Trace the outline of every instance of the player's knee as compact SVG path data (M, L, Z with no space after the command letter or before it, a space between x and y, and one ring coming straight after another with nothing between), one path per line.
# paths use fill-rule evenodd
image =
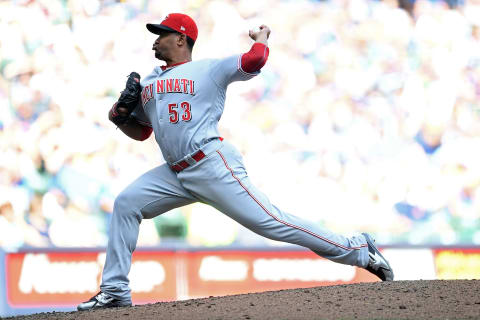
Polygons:
M135 211L136 206L134 205L136 197L136 196L127 190L123 190L116 198L114 204L114 214L124 216L133 215L137 216L136 209Z

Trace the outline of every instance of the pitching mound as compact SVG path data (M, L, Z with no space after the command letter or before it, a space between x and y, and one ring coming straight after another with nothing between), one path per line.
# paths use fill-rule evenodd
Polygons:
M16 319L138 319L282 319L353 319L357 318L370 319L445 319L449 318L480 319L480 280L433 280L431 281L409 281L381 282L287 290L220 297L215 297L172 302L167 302L123 308L82 312L56 313L45 313L13 318Z

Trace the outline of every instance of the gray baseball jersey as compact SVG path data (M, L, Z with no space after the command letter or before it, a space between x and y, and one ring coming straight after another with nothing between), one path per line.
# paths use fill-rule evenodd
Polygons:
M251 230L265 237L306 247L321 256L340 263L366 267L369 261L367 242L363 235L348 237L336 234L313 223L287 213L271 204L268 198L252 184L246 172L241 154L229 142L220 140L217 125L224 108L227 86L234 81L249 79L256 75L243 72L240 62L241 56L237 55L223 59L203 60L181 64L164 70L159 67L141 81L142 89L142 105L133 113L139 122L153 127L154 134L166 162L142 175L117 196L115 202L101 287L103 292L123 301L131 301L128 276L132 254L135 249L138 236L139 226L143 218L152 218L172 209L199 201L209 204Z
M236 55L223 59L213 59L188 62L165 70L160 67L154 68L153 72L143 79L142 84L141 104L133 115L143 123L152 126L155 134L155 138L166 161L171 164L196 151L208 141L220 137L217 125L223 112L228 84L234 81L250 79L260 72L250 74L242 71L238 68L240 56Z

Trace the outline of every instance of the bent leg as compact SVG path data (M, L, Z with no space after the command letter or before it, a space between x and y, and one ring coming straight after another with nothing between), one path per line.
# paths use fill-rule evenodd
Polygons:
M115 201L110 227L106 259L102 277L101 291L106 293L120 300L131 301L131 295L129 285L128 274L130 270L132 254L136 247L140 224L143 218L152 218L172 209L195 202L197 200L181 186L176 176L168 166L164 164L145 173L132 183L118 195Z
M242 162L241 155L227 142L216 154L207 159L208 163L202 166L202 171L207 171L205 181L212 180L209 184L203 183L203 178L194 172L181 172L178 176L183 185L200 199L216 208L244 226L258 234L271 239L299 245L310 249L319 255L339 263L363 267L367 266L369 260L368 249L365 237L361 235L349 238L335 233L325 229L316 224L287 213L272 205L266 196L253 185L248 177Z

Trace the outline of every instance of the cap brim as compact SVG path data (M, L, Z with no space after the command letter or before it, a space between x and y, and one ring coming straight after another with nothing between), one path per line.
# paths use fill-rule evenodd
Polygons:
M158 35L163 31L174 32L178 32L173 29L169 27L159 24L146 24L146 28L151 32Z

